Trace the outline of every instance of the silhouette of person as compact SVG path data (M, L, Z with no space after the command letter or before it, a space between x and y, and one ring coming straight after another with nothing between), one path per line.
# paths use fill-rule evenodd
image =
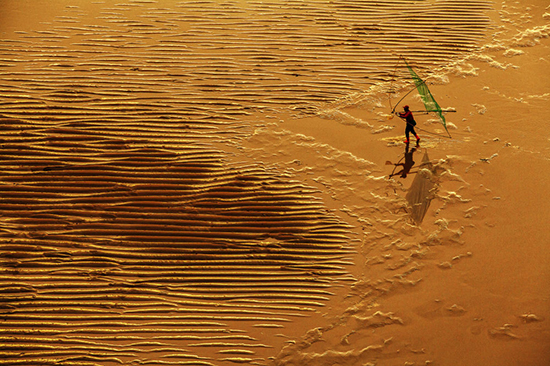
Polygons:
M410 140L409 139L409 134L411 133L416 137L417 143L418 144L420 140L420 138L417 134L414 128L415 124L416 126L416 121L415 121L412 113L409 109L409 105L406 105L402 108L404 108L404 112L400 112L398 115L406 121L406 128L405 132L406 138L405 143L408 144Z
M390 177L397 175L400 175L401 178L406 178L408 174L409 174L412 167L414 166L415 162L413 159L413 155L416 150L416 147L412 148L409 152L409 144L407 144L406 147L404 155L404 162L402 163L398 163L394 164L397 168L397 166L401 166L403 167L399 172L390 174Z

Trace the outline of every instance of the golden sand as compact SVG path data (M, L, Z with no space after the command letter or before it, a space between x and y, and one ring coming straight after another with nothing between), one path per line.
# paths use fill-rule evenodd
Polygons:
M1 364L10 365L346 365L550 365L550 236L547 231L550 215L550 138L546 121L550 108L550 9L546 1L498 2L471 0L381 1L165 1L143 0L54 1L4 0L0 2L0 93L1 147L0 216ZM404 154L404 122L390 114L393 106L423 109L401 56L422 76L445 113L450 140L435 113L414 113L421 142L414 154L418 175L388 177Z

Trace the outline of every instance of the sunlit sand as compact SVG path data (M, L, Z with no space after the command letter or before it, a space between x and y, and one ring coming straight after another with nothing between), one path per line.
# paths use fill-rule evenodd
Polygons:
M550 6L543 0L517 2L464 0L391 1L165 1L143 0L56 1L4 0L0 2L0 106L2 162L0 213L1 365L277 365L281 366L452 365L550 365L550 236L547 228L550 217L550 140L546 118L550 112ZM427 113L403 59L423 78L444 114L446 130L436 112ZM405 123L395 115L406 103L414 112L420 143L413 151L404 144ZM415 163L408 174L399 174L405 151Z

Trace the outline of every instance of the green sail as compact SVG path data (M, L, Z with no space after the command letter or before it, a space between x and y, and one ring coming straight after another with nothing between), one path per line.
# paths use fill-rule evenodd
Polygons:
M446 124L446 121L441 108L435 100L431 93L426 84L405 61L407 67L419 93L424 104L427 112L435 112L439 117L441 122L445 128L446 131L448 132Z

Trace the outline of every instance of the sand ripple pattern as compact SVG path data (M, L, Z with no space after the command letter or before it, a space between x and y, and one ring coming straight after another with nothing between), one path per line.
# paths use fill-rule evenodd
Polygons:
M0 283L2 313L3 357L0 363L44 364L90 362L99 364L151 357L158 359L192 359L194 364L213 364L199 357L213 347L221 352L237 347L236 354L269 347L244 331L248 326L275 330L323 305L331 294L329 282L347 277L346 265L350 263L346 225L328 214L312 189L268 172L255 165L231 164L220 151L188 141L180 134L161 133L162 147L155 146L155 133L133 137L124 126L112 128L110 133L93 132L100 125L53 127L4 118L1 199L2 221L1 226L2 265ZM187 347L207 349L178 356L173 353Z
M408 2L318 1L250 2L184 1L169 9L154 1L135 0L126 3L102 2L85 9L71 5L45 29L23 32L13 39L0 40L0 104L2 171L0 186L1 304L1 365L83 365L138 364L173 365L266 364L282 341L274 337L284 328L318 311L330 299L334 283L350 280L351 247L348 225L326 210L315 190L257 163L244 163L223 150L250 132L247 124L261 112L278 108L304 109L364 89L378 81L387 80L398 53L405 53L420 65L428 66L474 47L488 25L485 2L441 1L412 4Z

